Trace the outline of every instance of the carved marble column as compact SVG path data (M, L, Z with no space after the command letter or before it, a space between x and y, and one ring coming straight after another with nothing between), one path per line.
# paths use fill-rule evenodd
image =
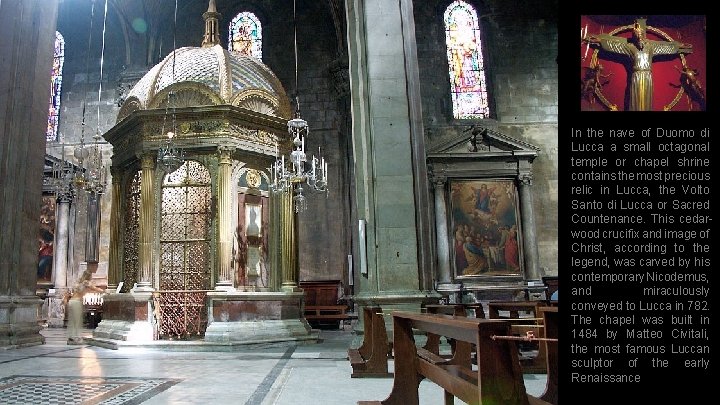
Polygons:
M149 291L153 290L152 278L153 274L153 238L155 231L154 227L155 219L155 192L154 188L155 168L155 164L156 154L148 153L141 157L142 176L141 179L140 216L139 239L139 269L140 271L137 291Z
M297 247L297 224L293 201L293 187L289 187L281 196L280 208L281 228L281 255L282 279L281 290L287 292L293 292L298 291L298 263L297 256L298 252Z
M537 242L534 215L532 191L532 173L522 174L518 177L519 196L521 207L521 220L523 236L523 248L525 264L525 277L527 281L536 280L540 280L539 265L539 257L537 247Z
M434 176L432 180L434 185L434 195L435 225L436 235L438 279L437 291L454 291L458 289L456 285L452 284L450 258L449 237L447 223L447 210L445 196L445 191L447 183L447 178L443 176Z
M121 175L119 169L111 168L112 183L111 184L111 199L109 255L108 260L108 291L114 291L117 287L119 282L122 278L120 273L121 269L121 256L120 252L121 248L120 239L120 222L122 198L121 193Z
M64 192L58 192L56 208L56 224L53 256L52 273L52 279L55 291L50 298L48 302L48 311L47 318L49 327L64 327L65 309L63 302L64 297L68 290L68 283L67 278L69 255L69 225L70 207L73 197L73 191L69 189Z
M70 207L73 196L71 191L63 193L59 193L57 198L56 213L57 217L56 224L53 259L53 270L52 274L53 280L53 284L56 290L62 290L63 294L68 285L67 280L68 248L69 240L69 219Z
M218 271L215 289L228 291L233 289L233 279L231 270L232 254L231 203L232 193L231 153L233 149L229 147L218 147L218 154L219 158L217 202L218 210L218 231L219 235L218 246Z

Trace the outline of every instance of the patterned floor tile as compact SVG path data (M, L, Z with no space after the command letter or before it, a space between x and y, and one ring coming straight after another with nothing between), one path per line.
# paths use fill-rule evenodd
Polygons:
M138 404L180 382L178 379L152 378L100 377L94 378L80 377L42 377L17 375L0 379L0 404L9 405L43 404L52 405L73 405L77 404L88 405L129 405Z

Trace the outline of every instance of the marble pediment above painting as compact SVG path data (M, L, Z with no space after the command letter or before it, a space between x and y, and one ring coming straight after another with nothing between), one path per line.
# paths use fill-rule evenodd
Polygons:
M541 149L536 146L503 133L495 129L478 125L472 125L456 133L447 135L428 146L428 158L476 158L481 157L490 158L494 156L524 156L532 161Z

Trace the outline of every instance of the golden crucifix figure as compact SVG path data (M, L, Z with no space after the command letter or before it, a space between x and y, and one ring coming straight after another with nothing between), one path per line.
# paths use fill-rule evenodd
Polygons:
M632 61L632 74L630 82L630 98L628 111L648 111L652 110L653 91L652 68L653 57L660 55L686 54L692 52L692 45L673 41L659 41L647 39L647 27L645 18L637 18L634 23L632 39L606 34L591 34L584 39L589 45L598 46L607 52L629 56Z

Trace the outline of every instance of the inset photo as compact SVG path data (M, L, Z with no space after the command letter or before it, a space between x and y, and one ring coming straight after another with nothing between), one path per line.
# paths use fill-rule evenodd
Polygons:
M581 111L706 111L706 90L705 85L707 76L706 51L706 19L704 15L583 15L580 19L580 101Z

